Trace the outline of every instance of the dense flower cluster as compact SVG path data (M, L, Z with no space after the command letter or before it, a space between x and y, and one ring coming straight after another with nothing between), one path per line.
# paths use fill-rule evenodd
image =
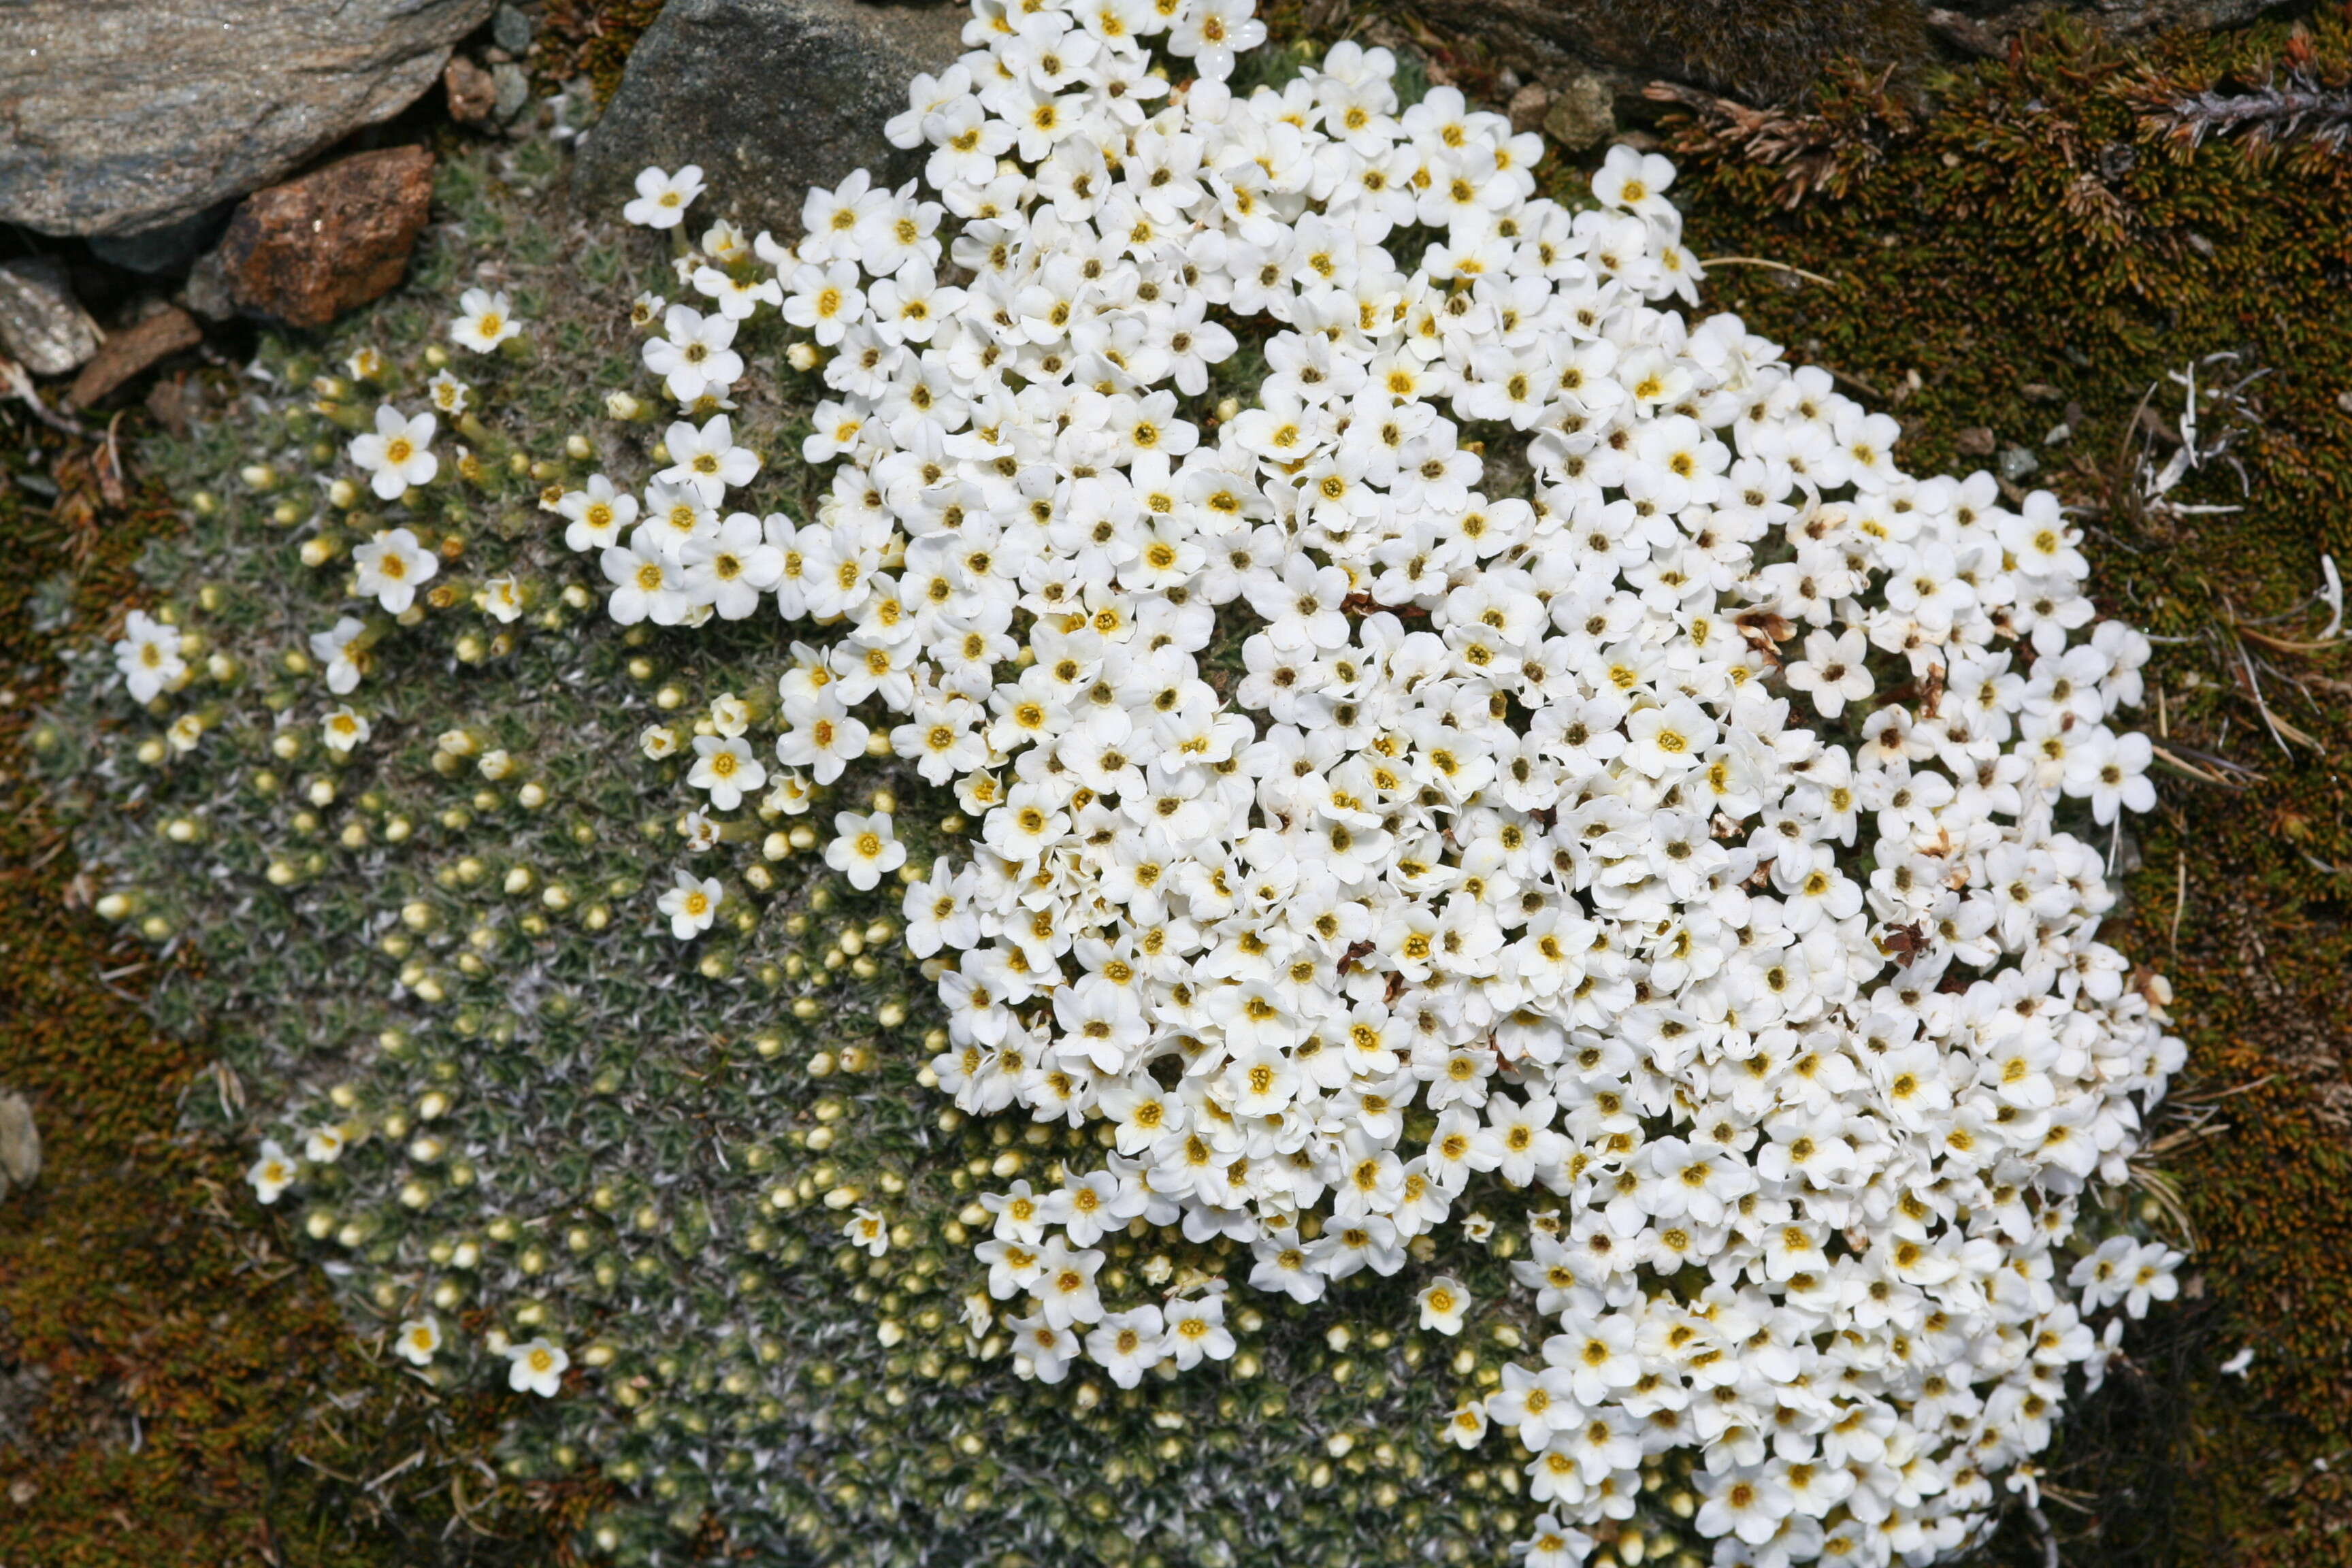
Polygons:
M682 410L642 495L597 477L551 500L624 625L692 626L762 613L820 625L766 700L719 699L691 742L697 847L749 808L797 815L856 758L887 749L955 796L979 825L970 858L916 874L886 812L838 814L826 861L861 889L902 873L908 944L935 963L950 1037L931 1071L961 1107L1110 1129L1102 1169L990 1194L974 1325L1006 1310L1017 1367L1049 1383L1090 1362L1120 1385L1235 1353L1222 1286L1118 1300L1097 1243L1137 1219L1250 1248L1252 1286L1309 1302L1351 1273L1398 1274L1446 1228L1485 1238L1465 1196L1483 1178L1557 1194L1518 1272L1561 1331L1447 1426L1465 1446L1507 1426L1531 1452L1532 1564L1580 1563L1598 1528L1633 1516L1645 1458L1699 1455L1698 1528L1728 1561L1887 1562L1956 1546L1987 1514L1997 1477L2046 1445L2070 1367L2101 1372L2120 1328L2084 1315L2166 1296L2177 1255L2122 1237L2064 1266L2083 1194L2116 1181L2179 1049L2160 1033L2162 989L2095 938L2111 897L2098 849L2068 833L2148 805L2147 743L2108 724L2137 695L2145 639L2093 617L2077 538L2047 494L2010 508L1990 479L1914 480L1892 461L1897 430L1725 316L1686 321L1698 285L1659 158L1612 151L1581 211L1535 196L1539 142L1442 88L1400 111L1387 52L1342 45L1283 90L1226 91L1234 54L1261 36L1245 0L977 3L966 61L917 83L893 140L929 152L922 184L813 192L796 246L717 227L677 268L697 303L642 299L646 366ZM812 519L753 510L763 462L730 424L738 324L777 311L829 390L801 455L833 474ZM386 409L350 454L387 500L434 479L434 417ZM353 552L354 590L399 616L437 568L410 529L392 528ZM730 898L720 879L679 869L658 908L681 942L710 931ZM142 700L173 679L177 637L135 622L119 659ZM702 184L692 169L641 178L631 221L674 229ZM509 302L475 291L452 339L488 353L515 334ZM553 1391L563 1350L507 1343L513 1387ZM1419 1291L1423 1326L1457 1332L1469 1298L1449 1276ZM1263 360L1253 405L1212 398L1213 368ZM331 685L365 653L350 621L316 640ZM888 1216L859 1207L841 1233L878 1258ZM273 1198L296 1173L271 1145L254 1179ZM401 1354L430 1358L441 1326L404 1324ZM328 716L327 744L363 744L365 721ZM656 725L646 754L681 754L681 734Z

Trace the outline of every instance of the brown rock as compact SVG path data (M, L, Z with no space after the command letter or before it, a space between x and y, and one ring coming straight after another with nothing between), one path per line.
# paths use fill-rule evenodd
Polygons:
M1608 83L1589 70L1570 77L1549 100L1541 128L1568 152L1583 152L1611 139L1616 132L1612 93Z
M1543 83L1528 83L1518 89L1508 100L1507 111L1515 133L1540 130L1550 103L1550 92Z
M228 298L242 312L301 327L322 327L344 311L373 300L399 284L413 244L428 214L435 159L428 150L410 146L353 155L298 180L254 194L240 205L217 250L199 266L225 285Z
M490 73L463 55L453 55L442 76L451 117L462 124L479 124L488 120L496 104L496 84Z
M202 330L190 313L176 307L168 307L111 334L95 357L81 371L67 393L67 402L79 408L93 405L159 361L201 341Z

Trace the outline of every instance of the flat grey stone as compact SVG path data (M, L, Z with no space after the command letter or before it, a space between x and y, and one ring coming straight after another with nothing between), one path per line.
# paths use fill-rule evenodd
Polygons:
M0 264L0 351L37 375L59 375L78 368L97 353L100 341L98 328L73 295L62 265L51 257L35 257Z
M802 203L812 185L834 185L860 166L896 184L919 170L918 156L891 147L882 133L887 120L906 110L908 86L919 72L940 72L964 52L960 35L970 13L961 5L866 4L859 0L670 0L633 53L623 80L599 124L582 139L572 191L583 211L608 216L628 199L641 169L699 164L709 188L694 216L731 216L749 228L796 234Z
M485 21L494 0L7 0L0 5L0 219L53 234L131 236L180 223L283 176L354 129L394 115L436 81L452 43Z

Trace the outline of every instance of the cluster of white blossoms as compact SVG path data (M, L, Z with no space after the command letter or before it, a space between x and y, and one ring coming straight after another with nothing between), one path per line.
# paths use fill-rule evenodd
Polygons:
M1138 1217L1253 1249L1252 1287L1309 1301L1358 1270L1398 1273L1482 1176L1557 1195L1518 1269L1560 1331L1449 1426L1465 1445L1504 1425L1532 1451L1533 1568L1581 1562L1598 1524L1632 1516L1645 1456L1695 1453L1717 1563L1923 1561L1982 1524L1999 1476L2047 1445L2070 1367L2099 1375L2117 1342L2084 1314L2164 1297L2179 1256L2126 1237L2070 1249L2085 1191L2126 1180L2142 1115L2180 1061L2148 979L2095 935L2111 897L2100 850L2057 826L2148 806L2147 742L2109 726L2138 697L2146 639L2094 616L2075 534L2046 493L2009 509L1990 478L1913 479L1894 464L1896 430L1726 315L1686 321L1699 282L1659 158L1613 150L1581 211L1535 196L1540 142L1443 88L1400 112L1389 53L1343 43L1281 90L1228 91L1234 53L1263 37L1245 0L976 0L963 61L917 84L891 139L929 153L921 183L814 192L796 246L719 226L677 268L704 307L644 299L646 366L687 410L641 497L597 478L559 501L572 548L596 554L614 620L687 626L771 611L828 627L829 645L796 645L773 711L721 698L689 777L708 813L806 804L877 735L980 823L970 859L938 864L906 893L908 942L940 965L951 1042L931 1070L966 1110L1111 1125L1116 1153L1051 1191L992 1194L986 1296L1008 1304L1018 1369L1049 1382L1090 1361L1119 1383L1234 1353L1222 1287L1122 1304L1098 1293L1099 1237ZM729 426L738 323L779 310L829 389L802 456L833 474L812 521L734 505L762 468ZM354 456L387 497L431 479L433 418L386 414ZM357 591L404 610L435 558L401 529L355 552ZM830 862L868 888L904 858L887 816L842 814ZM142 700L175 674L175 636L135 618L121 662ZM702 184L695 170L641 178L632 221L674 228ZM661 907L682 940L709 928L725 888L682 873ZM463 342L487 352L514 331L503 299L468 300ZM1469 1296L1445 1278L1421 1289L1423 1325L1456 1332ZM1244 344L1264 365L1248 406L1210 386ZM516 1385L553 1389L558 1362L517 1349ZM885 1215L861 1210L851 1239L886 1247ZM348 667L351 621L319 651ZM291 1177L271 1147L264 1195ZM776 725L772 768L749 734Z

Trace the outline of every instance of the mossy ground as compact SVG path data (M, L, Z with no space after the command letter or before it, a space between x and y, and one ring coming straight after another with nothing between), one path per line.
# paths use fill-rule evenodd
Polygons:
M2352 1494L2326 1460L2352 1446L2352 1156L2344 1054L2352 838L2334 752L2352 743L2352 672L2337 647L2316 647L2321 554L2352 563L2352 160L2290 146L2263 155L2225 140L2176 152L2137 123L2147 91L2165 84L2257 83L2291 48L2339 73L2352 61L2352 23L2330 11L2297 42L2285 25L2121 53L2062 30L2031 37L2014 59L1929 77L1893 96L1858 79L1793 117L1817 189L1790 206L1790 164L1761 165L1730 136L1689 132L1679 189L1696 251L1800 267L1720 266L1706 295L1904 419L1911 470L1974 468L2014 445L2088 518L2102 606L2161 637L2146 721L2213 784L2175 773L2140 831L2118 946L2172 976L2191 1058L2152 1164L2183 1194L2200 1242L2189 1297L2137 1331L2130 1363L2063 1428L2044 1492L2067 1562L2080 1565L2232 1561L2286 1568L2352 1561ZM53 1369L40 1447L0 1461L37 1489L26 1506L0 1505L0 1556L11 1561L214 1561L226 1551L289 1561L375 1561L440 1540L456 1469L388 1484L395 1524L352 1528L372 1495L320 1474L371 1478L417 1446L383 1430L401 1384L366 1358L245 1197L234 1145L182 1132L174 1110L213 1053L148 1031L132 1004L83 975L142 961L84 916L58 917L73 864L28 796L9 806L15 1003L0 1038L0 1077L39 1097L52 1169L31 1205L0 1212L0 1290L10 1357ZM20 495L0 496L0 520L47 563L9 577L12 593L70 563L82 635L134 595L126 564L171 516L151 491L82 534ZM2167 517L2132 504L2137 464L2168 456L2182 396L2167 374L2225 352L2202 375L2252 375L2234 459L2191 477L2173 497L2242 511ZM39 699L50 625L24 599L0 605L20 713ZM499 204L455 186L446 199L526 271L559 252L552 230L499 226ZM341 335L398 340L424 329L415 294L448 282L454 249L425 261L417 290ZM503 1404L485 1400L426 1434L436 1466L488 1440ZM573 1537L530 1524L526 1483L506 1480L508 1552L551 1553ZM699 697L740 678L720 647L688 671ZM1497 67L1466 47L1437 63L1475 92ZM139 1413L141 1446L80 1434ZM169 458L181 474L234 466L226 449ZM2041 1545L2015 1523L1995 1552L2034 1563ZM2216 1367L2245 1344L2258 1352L2242 1383ZM719 1042L704 1070L757 1072ZM551 403L529 417L560 434L576 412ZM370 1400L328 1424L329 1394Z
M0 1561L82 1568L205 1564L494 1563L545 1554L541 1510L516 1488L483 1483L471 1464L503 1420L502 1398L424 1399L356 1344L316 1271L293 1257L242 1201L247 1151L231 1140L187 1133L180 1111L187 1096L221 1094L204 1040L160 1033L141 1005L161 970L203 961L188 950L160 957L89 913L89 884L18 752L32 714L57 694L58 641L108 624L137 591L131 564L149 542L182 525L161 487L101 472L104 447L12 429L0 481L0 532L10 541L11 566L0 578L0 1081L29 1097L47 1147L44 1175L0 1206L0 1377L7 1386L8 1446L0 1448ZM117 435L129 447L144 430L144 412L125 418Z
M2184 1195L2200 1243L2183 1306L2153 1321L2116 1384L2065 1428L2052 1464L2053 1517L2069 1562L2321 1563L2352 1562L2352 1499L2326 1463L2352 1436L2352 1085L2347 1084L2352 835L2343 777L2352 734L2344 641L2315 646L2325 625L2322 556L2352 561L2352 157L2291 143L2264 151L2225 139L2192 150L2155 142L2139 119L2147 100L2207 85L2250 91L2299 59L2340 81L2352 65L2352 13L2333 6L2301 27L2275 24L2230 37L2159 41L2133 55L2064 28L2029 37L2012 60L1927 79L1938 112L1909 127L1865 86L1826 96L1817 121L1825 139L1872 150L1840 197L1787 204L1785 178L1696 131L1683 139L1692 245L1698 255L1769 258L1832 280L1750 267L1717 268L1708 298L1899 410L1915 473L1981 463L1965 447L2032 450L2044 483L2084 511L2100 606L2158 638L2143 725L2218 783L2169 773L2140 835L2116 944L2172 978L2190 1065L2157 1123L2156 1165ZM2239 441L2173 498L2240 510L2167 516L2135 504L2135 468L2173 451L2184 390L2169 379L2195 360L2201 386L2245 384ZM2214 1369L2242 1344L2256 1352L2242 1384Z

